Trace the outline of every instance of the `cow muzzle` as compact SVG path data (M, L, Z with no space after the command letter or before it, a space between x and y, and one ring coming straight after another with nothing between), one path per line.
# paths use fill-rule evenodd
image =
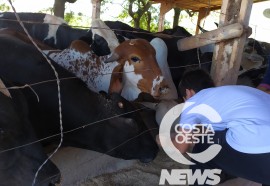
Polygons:
M49 185L50 186L60 186L61 184L61 182L62 178L60 173L52 177L50 182Z
M160 97L165 95L169 92L169 88L167 84L164 83L164 81L161 82L153 86L151 94L153 94L151 95L157 99L160 98Z

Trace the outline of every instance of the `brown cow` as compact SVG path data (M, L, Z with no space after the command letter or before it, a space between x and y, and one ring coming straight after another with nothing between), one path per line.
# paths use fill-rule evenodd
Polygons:
M121 92L122 96L129 100L133 100L137 98L140 92L146 92L157 98L167 93L169 89L165 82L160 69L157 63L155 50L149 42L143 39L134 39L125 41L115 48L114 52L109 56L102 56L100 57L94 54L88 44L79 40L72 41L71 47L60 52L56 51L48 52L49 57L73 73L87 83L88 87L92 90L97 92L101 91L110 92Z

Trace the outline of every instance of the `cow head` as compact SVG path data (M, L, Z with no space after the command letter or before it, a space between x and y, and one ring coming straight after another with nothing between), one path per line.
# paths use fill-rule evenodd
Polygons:
M121 117L115 117L99 125L99 130L95 131L97 132L99 131L106 136L98 142L109 149L106 153L115 157L126 159L138 159L143 162L148 162L153 160L157 153L158 149L153 137L151 135L152 130L158 131L158 128L156 124L150 126L146 126L145 117L149 117L143 114L144 110L136 107L133 103L127 100L121 96L117 93L113 93L108 95L107 93L106 100L102 99L99 100L102 104L109 107L106 112L102 113L102 118L108 118L112 115L118 115ZM155 118L150 118L153 120Z
M115 69L111 79L109 92L119 92L122 86L122 83L131 84L132 86L137 88L137 93L143 92L148 93L155 97L159 97L162 95L167 93L168 87L165 82L160 69L156 60L156 56L155 49L150 44L147 40L141 39L134 39L125 41L118 46L112 54L105 62L110 62L117 61L119 64Z

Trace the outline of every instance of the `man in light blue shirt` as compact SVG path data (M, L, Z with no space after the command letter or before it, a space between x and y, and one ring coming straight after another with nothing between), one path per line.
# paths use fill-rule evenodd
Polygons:
M214 131L213 142L222 146L221 150L215 158L208 162L204 163L197 163L191 166L191 170L200 169L213 169L217 168L228 174L236 177L240 177L266 185L270 185L270 95L260 90L250 87L233 85L214 87L214 84L209 74L199 69L196 69L185 73L179 85L179 90L186 102L189 102L189 106L183 111L180 117L180 126L187 126L185 125L195 126L199 124L210 124ZM196 143L193 149L193 153L199 153L205 150L212 144L202 143ZM213 120L207 110L201 109L201 113L196 111L197 108L211 108L219 115L219 119ZM178 144L174 143L180 152L185 153L190 145L184 143Z

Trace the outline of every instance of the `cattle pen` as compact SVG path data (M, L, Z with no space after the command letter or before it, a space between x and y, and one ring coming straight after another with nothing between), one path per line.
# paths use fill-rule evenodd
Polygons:
M82 140L72 148L72 145L78 141L72 141L76 135L68 134L79 130L83 130L88 127L104 121L109 118L110 119L121 118L116 121L126 128L128 133L132 130L137 132L127 137L122 138L126 140L120 143L120 147L137 137L149 132L147 139L155 140L155 136L158 132L158 127L155 114L152 109L137 106L136 101L142 101L137 98L134 105L133 100L119 98L120 100L112 98L103 92L94 98L97 108L101 107L98 103L103 103L104 108L97 111L113 111L107 115L99 112L91 113L93 118L96 117L100 119L97 121L84 120L89 113L83 112L81 119L77 112L76 107L80 111L87 108L85 104L89 103L86 100L84 106L80 106L84 103L83 98L76 94L69 93L63 95L68 97L62 98L60 92L68 91L72 92L65 83L68 79L75 82L79 78L69 74L53 63L51 65L50 60L54 58L46 56L47 49L55 48L56 33L53 47L47 43L43 46L43 42L39 43L39 41L31 38L31 33L26 32L30 39L25 39L28 43L33 42L34 44L46 58L44 62L48 61L53 70L57 79L51 79L46 81L42 78L37 84L34 80L29 85L22 80L18 79L20 85L26 84L19 89L27 88L31 89L32 95L34 94L36 99L44 97L48 98L48 95L44 95L41 90L35 90L34 86L39 83L41 84L52 83L53 80L57 87L57 93L54 98L58 104L57 106L57 118L60 117L60 131L58 126L57 132L48 136L44 136L40 139L34 140L34 143L39 143L48 139L58 137L60 142L46 147L45 151L49 157L44 163L51 160L57 167L61 173L62 177L55 185L68 186L126 186L140 186L173 185L173 182L164 184L161 184L160 176L163 169L187 169L189 165L184 165L177 163L167 155L161 147L151 149L150 151L143 155L134 151L136 155L132 156L129 154L119 150L119 154L111 152L118 147L112 139L117 139L123 136L125 129L118 133L108 135L107 139L101 132L95 131L99 135L95 143L103 142L99 144L110 146L109 149L105 148L104 149L94 146L94 150L87 149L87 144L82 143L87 139L87 134L81 134ZM107 22L108 28L104 29L110 29L126 38L131 39L128 37L140 38L140 34L150 42L153 38L158 37L165 38L164 40L167 46L174 36L172 36L164 32L164 21L166 12L175 7L192 10L199 13L198 18L197 25L201 25L201 20L208 15L211 10L220 10L220 17L218 29L199 34L198 26L196 29L196 35L192 36L174 37L178 39L174 41L174 51L186 53L191 58L196 60L197 63L193 63L189 64L170 67L163 65L162 74L166 70L170 69L173 76L179 78L171 80L172 84L178 84L180 79L177 69L189 67L207 65L207 70L209 70L217 86L226 85L233 85L237 84L241 74L251 70L267 67L266 60L269 57L262 56L256 64L252 62L251 66L246 69L243 63L244 55L247 40L253 30L249 27L249 20L253 3L261 2L266 0L194 0L190 1L182 0L152 0L153 4L160 3L160 11L158 27L159 33L140 32L139 30L132 30L126 33L132 33L125 35L122 29L117 29L113 28L113 23ZM72 101L80 100L80 104L74 104L73 112L78 114L75 118L82 122L88 122L80 125L66 129L62 127L67 120L62 120L62 110L61 105L65 105L60 101L65 100L70 102L69 106L72 107ZM221 186L260 186L260 184L240 178L236 178L217 185ZM209 68L209 62L201 63L199 52L199 48L208 45L214 46L211 58L211 63ZM92 19L96 18L100 18L100 12L101 0L91 0L92 4ZM133 114L134 110L138 111L142 111L143 126L134 127L135 124L142 120ZM36 178L38 181L38 174L42 174L43 164L41 164L35 172L32 185L36 185ZM124 66L118 71L114 70L111 74L116 73L115 77L123 80L122 76L119 78L119 74L130 73L123 71ZM112 121L107 128L103 127L107 133L109 130L116 131L117 126ZM71 146L61 146L66 134L71 142ZM9 152L17 148L2 148L0 142L0 158L2 153ZM86 33L89 34L89 30L80 31L80 39L85 39ZM57 30L59 25L63 26L69 29L69 25L67 25L61 20L53 26L57 25ZM144 150L149 146L154 146L147 144L142 144L143 139L138 143L133 143L136 145L140 144ZM85 48L79 46L82 51L79 56L86 56ZM160 50L162 54L164 53L169 56L172 47L166 51ZM79 84L73 87L84 90L84 85ZM71 43L67 43L63 48L72 48ZM43 72L48 72L48 77L54 77L46 68ZM28 25L27 21L19 20L20 24ZM56 115L56 113L50 112L50 107L43 111ZM32 144L29 142L17 147L19 148ZM6 32L0 33L0 39L5 37ZM155 120L154 124L149 121L150 125L144 124L150 120ZM112 52L112 48L105 46L107 51ZM89 66L89 63L83 61L83 65ZM0 124L0 138L2 133L2 127ZM42 115L45 123L46 114ZM126 118L120 116L127 115L132 115ZM155 102L153 107L157 108L157 102ZM96 33L91 32L93 39ZM154 92L154 84L150 91ZM75 61L82 58L74 57ZM155 158L151 159L156 154L152 151L157 151ZM46 77L41 71L36 71ZM15 89L16 87L12 85L10 89ZM157 51L157 46L152 46ZM123 109L123 104L128 107ZM135 59L136 56L132 56L131 59ZM76 71L78 66L73 67ZM73 98L75 99L69 100L66 98ZM7 74L1 71L0 74ZM64 83L64 90L61 88ZM95 49L103 52L106 50L101 50ZM73 59L69 55L68 59ZM101 63L100 58L97 63ZM116 91L120 88L116 86ZM8 76L13 77L12 73ZM104 99L106 102L100 102ZM2 178L0 174L0 183ZM188 185L187 183L179 185ZM34 58L37 56L33 53ZM32 108L31 112L35 113ZM0 22L2 17L0 14ZM255 48L255 44L251 47ZM111 88L111 84L107 85ZM138 89L134 89L133 93ZM92 58L94 55L91 52ZM57 66L56 71L54 66ZM94 107L91 104L90 108ZM114 143L111 146L110 142ZM243 70L241 73L239 69ZM127 104L124 102L128 100ZM40 107L33 107L34 109ZM72 116L68 117L73 119ZM55 93L54 91L49 93Z

